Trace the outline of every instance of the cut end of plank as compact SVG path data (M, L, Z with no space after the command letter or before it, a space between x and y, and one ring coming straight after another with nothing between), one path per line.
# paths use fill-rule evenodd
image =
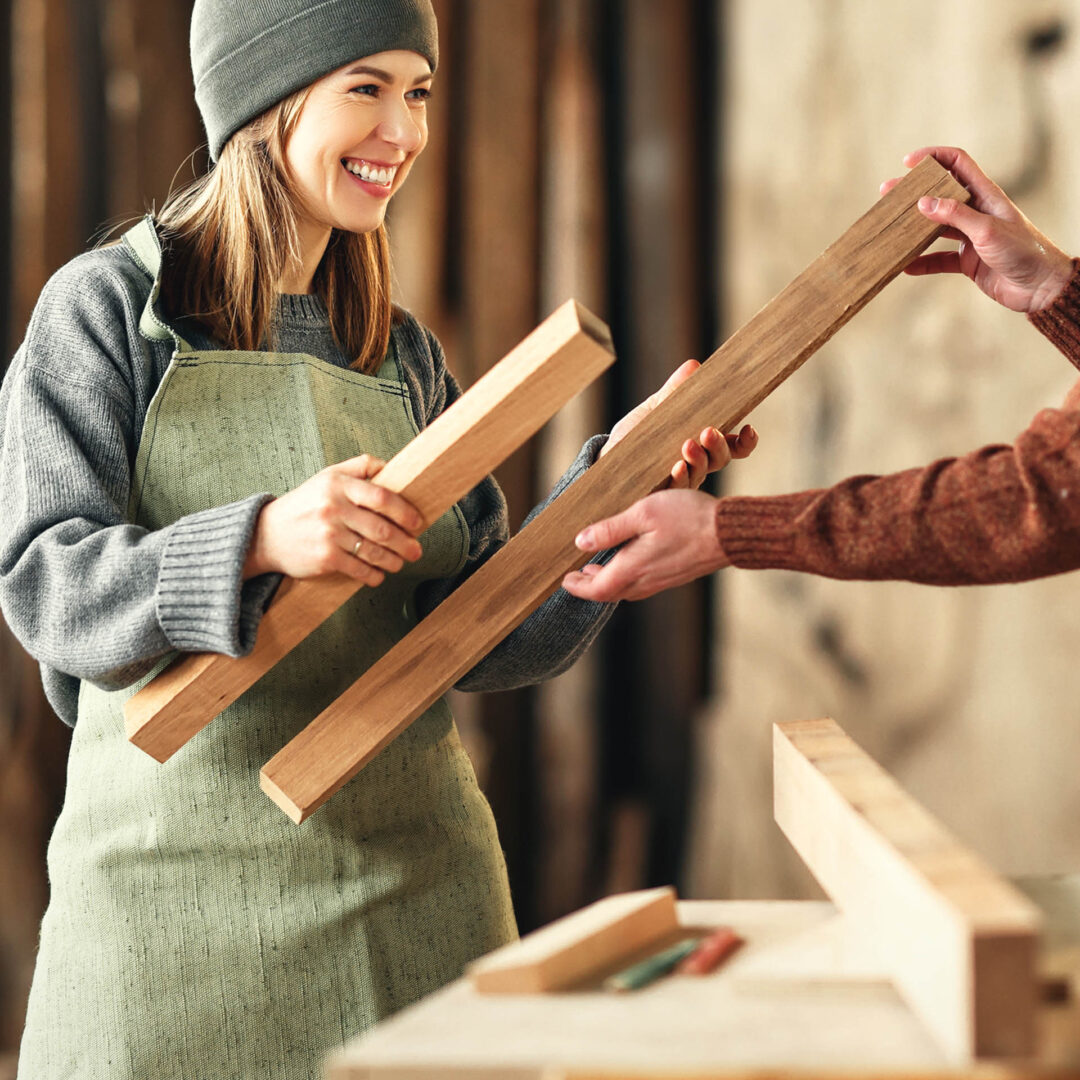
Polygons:
M614 356L615 351L611 331L607 324L576 300L566 302L573 307L577 322L583 332L608 351Z
M185 695L191 691L194 683L205 674L217 658L214 654L191 654L177 658L154 678L125 702L123 708L126 735L129 741L160 763L164 763L209 722L210 717L193 716L185 704Z
M163 745L160 738L160 732L153 731L148 721L140 717L125 717L125 728L128 741L158 762L162 764L169 760L183 742L178 745Z
M260 774L260 786L263 792L297 825L302 824L318 807L303 808L298 805L268 776L265 767Z

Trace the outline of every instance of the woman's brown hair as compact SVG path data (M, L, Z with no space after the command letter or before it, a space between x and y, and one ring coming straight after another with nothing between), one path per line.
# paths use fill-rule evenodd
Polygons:
M279 283L286 270L300 261L295 192L285 162L284 149L309 93L305 88L285 99L232 136L211 171L171 196L157 217L167 252L162 282L162 306L168 317L188 317L198 322L225 348L249 352L274 343ZM387 352L393 313L390 292L390 255L385 227L381 225L371 233L356 234L335 230L313 280L313 291L325 301L335 339L345 355L353 358L352 367L365 373L377 372Z

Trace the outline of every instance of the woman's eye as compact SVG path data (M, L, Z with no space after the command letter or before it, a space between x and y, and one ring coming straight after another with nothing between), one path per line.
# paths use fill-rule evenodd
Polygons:
M364 84L364 85L353 87L350 92L356 94L360 94L373 96L377 96L379 89L378 85L374 84Z
M414 100L422 102L426 102L432 98L432 90L429 88L418 88L409 92L408 97Z

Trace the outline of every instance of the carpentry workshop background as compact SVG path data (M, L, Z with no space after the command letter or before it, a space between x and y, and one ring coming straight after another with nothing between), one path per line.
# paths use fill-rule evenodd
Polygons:
M467 387L563 300L573 295L612 326L617 366L499 471L516 525L589 436L658 386L680 360L706 356L869 206L906 151L937 141L963 145L1063 249L1080 252L1080 0L916 0L889 5L853 0L436 0L443 46L427 150L390 213L400 300L439 334L457 378ZM498 818L523 932L611 892L674 882L685 896L708 898L818 895L771 819L771 722L830 715L954 831L1005 874L1080 867L1080 578L1069 576L1019 586L952 590L733 572L620 611L592 653L564 678L528 691L454 699L454 709ZM206 160L178 156L202 141L186 57L191 0L9 0L0 6L0 146L11 168L0 171L0 336L10 357L45 279L107 225L131 220ZM720 478L726 492L773 493L826 484L854 472L885 472L1015 435L1040 406L1057 403L1076 373L1028 326L959 281L901 279L753 415L762 447ZM45 891L44 846L63 793L66 732L44 704L36 666L0 628L0 1049L16 1046Z

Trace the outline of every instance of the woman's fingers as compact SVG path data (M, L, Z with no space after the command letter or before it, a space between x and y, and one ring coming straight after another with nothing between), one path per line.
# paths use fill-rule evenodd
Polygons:
M701 443L688 438L683 444L681 449L682 459L675 468L679 473L679 482L675 484L676 475L674 470L672 474L673 482L671 486L688 489L696 489L702 484L708 475L710 463L710 456Z
M731 457L737 459L745 459L756 449L759 439L758 434L752 425L746 423L737 434L728 434L725 438L726 444Z
M672 373L653 397L656 404L665 399L671 392L694 374L701 366L700 362L695 359L689 359L682 364Z
M385 519L407 534L414 536L423 530L425 522L415 507L400 495L367 480L348 477L344 482L342 490L345 498L355 506L366 508Z
M351 537L345 545L352 553L357 541L362 541L363 558L368 562L392 572L398 572L404 562L415 562L423 555L419 541L380 513L363 506L346 504L341 507L340 519L343 529Z
M363 454L334 465L330 469L361 479L369 479L378 474L386 464L384 460L369 454Z

